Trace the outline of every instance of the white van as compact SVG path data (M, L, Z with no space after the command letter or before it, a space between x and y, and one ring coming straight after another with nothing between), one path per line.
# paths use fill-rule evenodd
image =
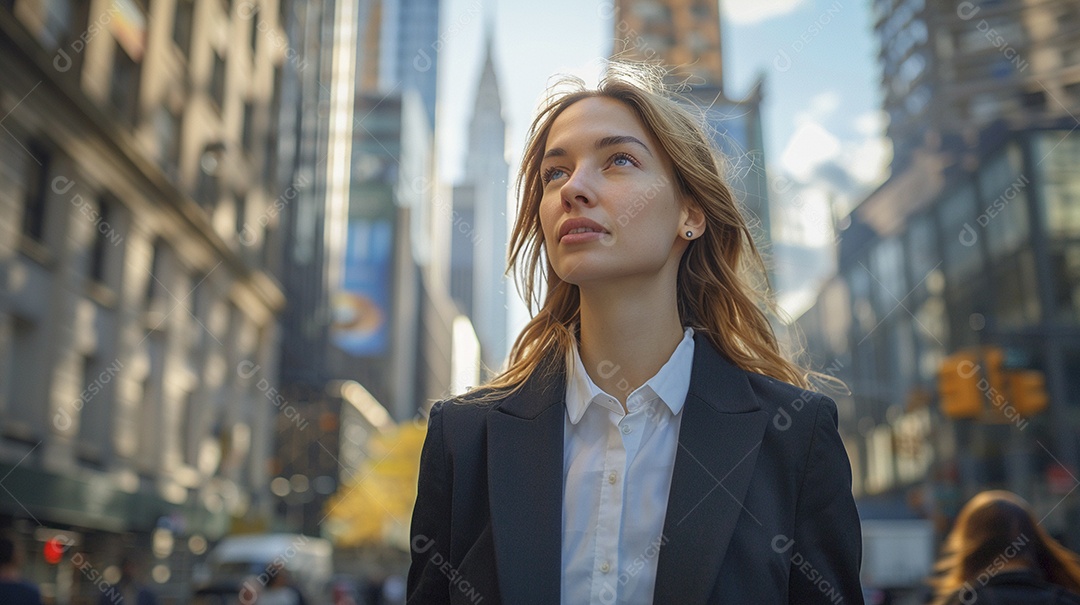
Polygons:
M222 539L209 554L203 576L204 580L196 588L193 602L201 604L231 604L252 605L258 591L264 589L276 567L283 567L287 572L292 584L300 590L308 604L325 602L332 569L332 545L328 540L297 534L234 535Z

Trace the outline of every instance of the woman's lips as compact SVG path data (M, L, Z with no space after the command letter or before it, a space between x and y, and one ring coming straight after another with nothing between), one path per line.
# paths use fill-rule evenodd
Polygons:
M560 243L565 244L573 244L582 243L599 240L608 234L603 232L589 231L590 232L573 233L569 233L565 235L560 239Z

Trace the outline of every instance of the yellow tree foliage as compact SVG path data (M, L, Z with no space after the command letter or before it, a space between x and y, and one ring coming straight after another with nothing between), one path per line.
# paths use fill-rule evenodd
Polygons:
M421 423L411 422L395 426L391 430L372 436L368 444L368 456L350 484L340 486L337 492L327 501L327 528L336 545L344 548L383 545L395 545L407 551L409 526L413 505L416 497L420 455L427 428Z

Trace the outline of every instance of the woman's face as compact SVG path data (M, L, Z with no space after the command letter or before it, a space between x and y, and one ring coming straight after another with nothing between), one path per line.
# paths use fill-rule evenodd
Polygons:
M603 97L589 97L573 103L554 120L549 132L540 171L543 184L543 195L539 209L548 257L556 273L562 280L579 285L589 281L655 275L670 262L676 266L688 242L680 234L686 231L687 212L677 198L670 160L629 107L616 100Z

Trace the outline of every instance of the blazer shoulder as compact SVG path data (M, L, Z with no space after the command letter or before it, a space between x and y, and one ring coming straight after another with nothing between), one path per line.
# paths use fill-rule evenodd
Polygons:
M785 411L789 414L799 411L799 415L814 418L821 412L829 413L835 421L837 412L835 402L825 394L799 387L772 377L751 372L746 372L748 381L762 408L771 413L775 414Z
M429 427L435 423L439 423L441 431L449 438L464 435L469 435L485 427L488 415L494 411L504 398L500 396L493 396L492 390L481 387L460 395L438 401L432 405L429 415Z

